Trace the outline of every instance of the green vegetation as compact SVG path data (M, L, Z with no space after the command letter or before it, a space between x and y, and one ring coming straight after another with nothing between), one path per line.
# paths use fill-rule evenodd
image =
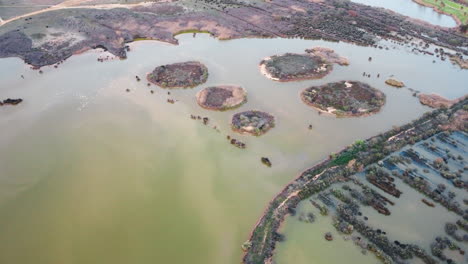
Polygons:
M133 41L136 42L137 41L152 40L154 40L152 38L140 37L134 37Z
M326 206L318 204L317 202L313 201L311 201L312 205L318 209L319 210L321 215L323 216L327 216L328 214L328 208Z
M264 223L257 226L253 233L249 241L249 246L248 250L254 251L257 253L252 255L251 263L259 264L264 263L265 256L265 252L261 252L262 248L257 248L258 246L263 244L265 240L266 241L271 241L273 232L270 230L274 229L273 227L275 218L274 217L274 210L280 205L276 199L271 203L269 208L264 217L266 219ZM280 196L278 200L284 201L285 197Z
M327 216L328 214L328 210L325 206L321 206L319 210L320 210L320 214L324 216Z
M336 189L332 189L331 192L333 195L334 196L338 199L344 203L348 204L352 202L350 198L345 195L341 190Z
M336 154L332 154L332 161L329 166L337 166L344 165L348 164L348 162L356 158L356 155L361 151L365 149L367 145L365 141L361 140L357 140L352 146L351 148L343 152L338 156Z
M462 24L467 24L468 22L468 6L448 0L419 0L428 5L436 7L438 10L442 12L456 17L460 20Z
M251 245L252 247L252 243L251 241L247 241L243 243L241 247L242 249L242 250L246 251L246 250L250 249Z
M209 31L200 30L194 29L186 29L188 30L183 30L176 33L173 35L175 36L183 34L196 33L200 33L213 34Z

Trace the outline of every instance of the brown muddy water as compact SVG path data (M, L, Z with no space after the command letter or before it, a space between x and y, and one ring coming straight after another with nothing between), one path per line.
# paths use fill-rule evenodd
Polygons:
M432 57L412 54L403 48L382 50L339 43L293 39L249 39L221 41L200 34L195 38L190 35L181 35L179 47L150 40L132 43L128 59L97 62L97 58L107 54L98 50L74 56L57 68L46 67L43 74L33 71L18 58L0 59L0 98L24 98L21 105L0 107L0 263L30 264L73 263L99 264L106 263L240 263L242 254L240 248L270 199L301 172L344 146L413 120L430 109L421 105L409 90L393 88L384 84L385 79L392 75L405 82L407 86L425 92L436 92L449 98L455 98L467 93L468 75L448 62L432 63ZM321 115L301 102L299 94L305 87L346 79L367 82L386 93L387 103L380 113L369 117L342 119ZM320 80L285 83L272 82L259 73L258 64L264 57L287 52L301 52L313 46L323 46L335 49L339 54L350 59L350 67L335 66L331 74ZM146 81L136 82L136 74L142 78L157 65L196 59L208 66L210 73L207 84L192 89L168 90L146 86ZM225 112L214 112L200 108L194 96L201 88L220 84L231 84L243 86L248 91L248 102L238 109ZM261 137L236 135L230 130L229 122L233 113L252 109L269 112L276 117L276 127ZM323 258L284 259L286 263L342 263L343 259L335 256L329 245L312 240L306 245L300 243L307 236L313 236L317 224L306 226L313 231L286 233L287 243L292 243L291 250L300 257L308 251ZM362 255L352 244L336 242L349 263L376 262L371 257ZM226 135L234 136L247 144L247 148L241 151L227 143ZM191 114L210 117L209 127L189 118ZM270 169L260 162L262 156L269 157L273 165ZM372 74L372 78L362 77L364 71ZM177 100L175 104L166 103L168 98Z

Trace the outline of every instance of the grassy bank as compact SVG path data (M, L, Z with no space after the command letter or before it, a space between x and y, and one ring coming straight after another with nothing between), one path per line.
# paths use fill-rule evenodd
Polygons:
M445 0L415 0L417 3L431 7L433 7L438 11L445 14L450 15L457 19L459 23L463 24L467 24L468 22L468 6L454 2L455 1Z
M212 34L212 32L203 30L191 29L186 29L188 30L183 30L178 32L174 34L174 37L178 35L184 34L195 33L199 33Z

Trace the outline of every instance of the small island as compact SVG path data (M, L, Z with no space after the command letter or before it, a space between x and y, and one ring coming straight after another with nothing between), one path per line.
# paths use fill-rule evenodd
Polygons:
M242 87L229 85L225 85L221 86L209 87L198 92L196 96L198 104L205 109L222 111L234 108L239 106L246 102L246 97L247 93Z
M340 81L319 86L315 86L305 89L301 94L301 98L304 103L317 109L322 112L333 114L340 117L345 117L369 115L378 112L385 103L385 95L380 91L372 87L365 83L354 81Z
M331 65L327 63L324 59L318 56L313 56L306 54L299 54L287 53L283 55L277 55L270 57L268 57L261 61L260 66L261 73L271 80L284 82L311 79L318 79L323 77L329 73L332 69Z
M395 79L388 79L384 82L388 85L393 86L399 88L401 88L405 86L404 83Z
M305 54L288 53L281 55L276 55L263 59L260 63L260 71L268 78L277 81L283 82L304 80L313 79L320 79L330 73L333 68L332 64L336 63L340 65L348 65L349 63L347 59L340 56L331 49L322 47L316 47L305 50Z
M0 100L0 106L7 105L17 105L23 101L23 99L19 98L18 99L14 99L9 98L4 100L2 100L4 101Z
M190 62L177 63L159 66L154 69L153 72L149 73L147 76L148 81L161 87L166 88L191 88L197 86L206 82L208 77L208 70L206 66L199 62L193 61L188 61Z
M265 134L270 128L274 127L274 117L268 113L259 111L251 110L253 111L247 111L238 113L233 116L232 121L232 129L237 132L241 133L245 133L253 135L258 136Z

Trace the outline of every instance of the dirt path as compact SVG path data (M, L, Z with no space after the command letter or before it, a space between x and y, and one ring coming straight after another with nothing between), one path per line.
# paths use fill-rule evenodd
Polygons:
M50 7L54 5L0 5L0 8L22 8L39 7Z
M2 26L13 21L27 17L47 12L59 10L64 9L74 9L72 8L80 9L84 8L93 9L103 9L124 8L128 8L138 6L142 6L147 5L152 3L123 4L109 4L87 5L79 5L90 1L92 0L69 0L52 6L48 6L47 8L35 11L5 20L0 19L0 26ZM29 7L35 7L34 5ZM38 5L41 6L43 5Z

